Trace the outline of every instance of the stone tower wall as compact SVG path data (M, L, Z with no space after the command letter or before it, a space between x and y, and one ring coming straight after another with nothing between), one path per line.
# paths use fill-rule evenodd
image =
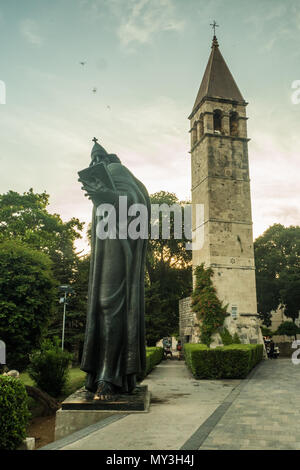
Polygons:
M203 244L199 249L193 250L193 267L202 263L215 269L213 281L219 297L228 307L229 314L233 306L237 308L238 318L233 320L230 316L226 321L226 326L233 332L237 331L245 342L249 340L249 331L245 335L245 328L255 328L250 335L252 343L256 335L260 343L262 340L256 316L257 310L253 241L250 186L248 156L246 116L245 106L214 99L215 100L205 100L191 120L191 137L192 141L191 154L193 216L193 233L202 236ZM233 112L237 113L237 132L235 136L230 135L230 114ZM214 131L213 110L219 110L221 115L221 127L220 131ZM204 208L203 218L199 221L196 216L196 204L202 204Z

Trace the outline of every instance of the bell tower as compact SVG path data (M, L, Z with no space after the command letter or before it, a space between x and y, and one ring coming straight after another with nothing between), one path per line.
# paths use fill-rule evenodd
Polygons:
M219 297L228 307L227 311L230 315L225 321L225 325L231 333L237 332L242 342L247 343L263 342L260 329L258 324L252 222L249 169L246 107L247 103L243 97L220 51L217 39L214 34L209 60L190 116L192 189L193 225L193 234L201 244L193 250L193 267L204 262L206 267L212 267L214 271L213 281ZM199 222L196 216L196 204L201 204L204 210L203 216Z

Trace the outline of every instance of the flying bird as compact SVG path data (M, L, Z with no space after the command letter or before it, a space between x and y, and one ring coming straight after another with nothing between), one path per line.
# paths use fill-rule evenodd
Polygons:
M97 88L95 86L92 91L94 93L98 92L97 91Z
M83 67L86 63L86 61L83 61L79 63L82 65Z

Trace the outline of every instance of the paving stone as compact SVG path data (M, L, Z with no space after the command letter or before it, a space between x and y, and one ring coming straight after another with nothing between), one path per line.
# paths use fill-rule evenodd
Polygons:
M298 394L300 379L300 367L293 365L290 359L281 359L277 361L265 361L260 365L252 379L246 382L240 393L221 419L203 443L201 448L208 448L212 445L219 449L227 449L228 443L228 436L230 436L236 449L300 449L300 410Z

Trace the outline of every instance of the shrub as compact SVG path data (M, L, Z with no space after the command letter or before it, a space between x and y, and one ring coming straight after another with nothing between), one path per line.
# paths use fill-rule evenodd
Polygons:
M195 378L202 379L245 378L255 365L262 360L263 354L263 344L235 344L209 349L206 345L200 344L188 344L184 344L185 359L187 364Z
M226 329L224 326L223 331L220 331L220 335L222 340L223 345L229 345L234 343L232 335L230 333L227 328Z
M233 336L233 343L231 344L241 344L240 338L239 337L237 333L235 332Z
M16 450L26 437L26 428L28 421L30 415L28 411L28 398L24 384L18 379L6 376L0 376L0 450Z
M41 350L33 352L30 359L31 362L28 371L30 377L34 380L38 387L53 397L58 397L65 387L68 377L68 367L72 358L72 354L66 351L62 351L60 348L58 339L54 339L53 343L49 340L44 340L41 347Z
M159 347L147 347L146 350L146 367L144 372L140 377L139 375L138 380L143 380L153 369L156 365L160 363L163 357L163 348Z
M276 332L276 334L281 335L294 336L296 340L296 335L300 333L300 329L296 324L291 321L286 321L279 325L279 326Z

